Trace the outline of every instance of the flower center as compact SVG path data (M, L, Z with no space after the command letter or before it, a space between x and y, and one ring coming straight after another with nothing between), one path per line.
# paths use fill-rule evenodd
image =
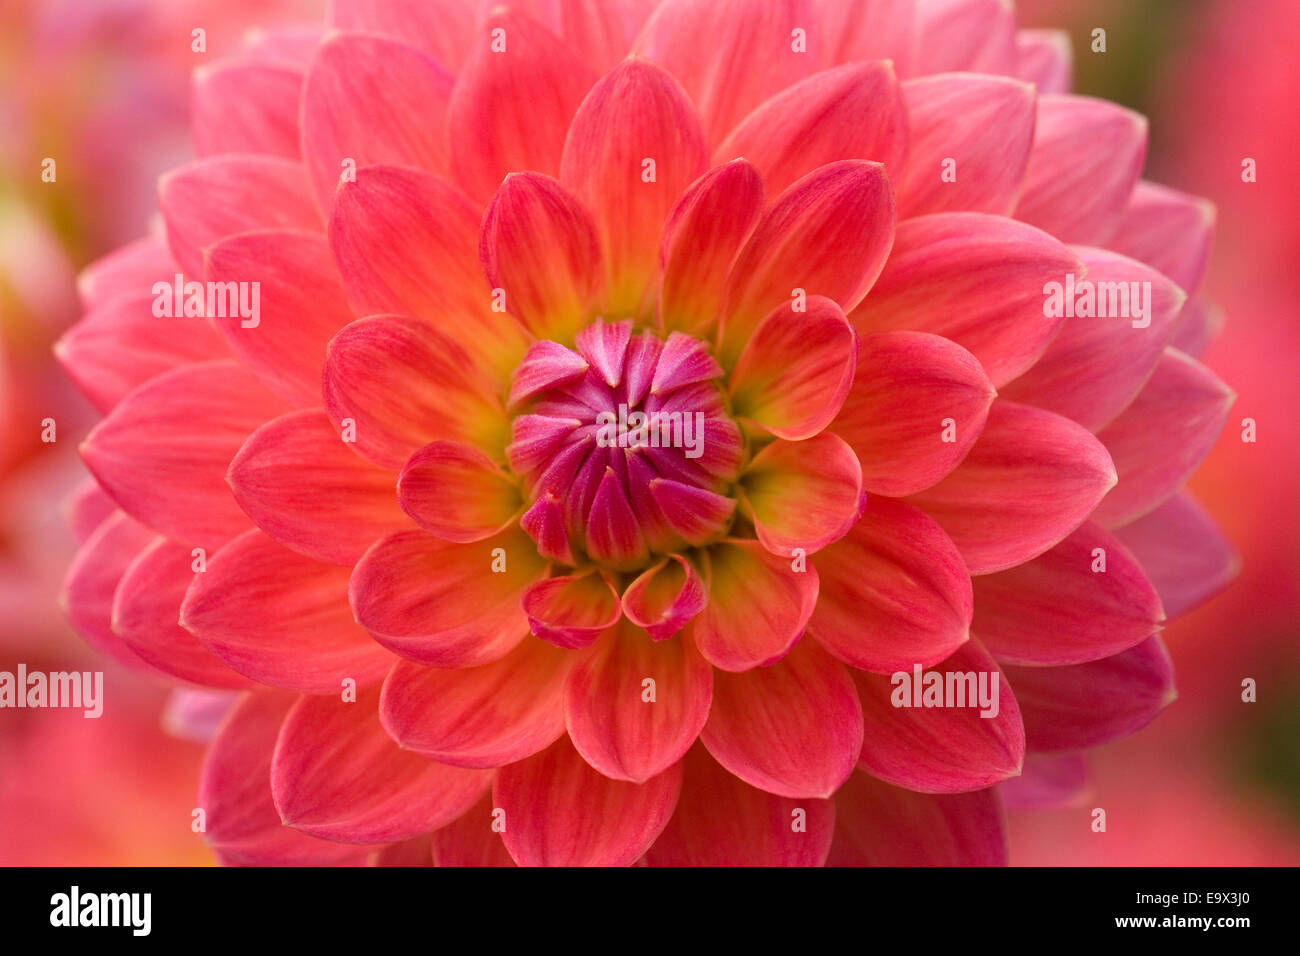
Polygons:
M543 555L571 566L590 561L619 571L645 567L651 557L709 543L728 530L735 508L733 485L745 457L744 441L717 383L724 372L702 341L676 331L664 341L648 330L634 331L632 320L609 323L599 320L577 334L574 350L553 341L538 341L530 349L513 375L510 404L515 413L512 443L507 450L510 466L523 480L530 505L521 522Z

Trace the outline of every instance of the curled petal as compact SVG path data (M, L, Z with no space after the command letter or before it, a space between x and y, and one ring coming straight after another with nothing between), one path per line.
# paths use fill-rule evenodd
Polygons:
M564 648L578 648L587 646L618 621L621 614L620 599L611 582L599 573L587 572L543 580L529 587L523 596L522 606L534 635Z
M406 464L398 478L397 493L402 509L425 530L445 540L465 543L482 540L500 533L514 521L523 506L517 484L485 454L470 446L451 442L434 442L417 451Z
M795 569L798 564L774 555L750 539L723 541L709 548L707 582L710 602L690 626L690 633L704 655L717 667L733 672L769 665L786 655L802 634L818 598L818 576L815 568Z
M735 414L754 420L781 439L794 440L808 439L826 427L838 414L853 383L858 348L857 335L838 305L829 299L815 295L808 300L806 313L794 313L787 304L778 306L758 326L738 359L729 387Z
M709 604L707 590L693 564L682 556L674 554L652 566L630 583L622 595L623 610L629 621L645 630L654 641L661 641L670 638Z
M805 441L791 442L779 439L769 445L753 459L741 482L746 503L760 541L773 553L789 556L800 550L812 553L841 538L859 518L864 502L861 467L852 449L844 440L829 432L823 432Z

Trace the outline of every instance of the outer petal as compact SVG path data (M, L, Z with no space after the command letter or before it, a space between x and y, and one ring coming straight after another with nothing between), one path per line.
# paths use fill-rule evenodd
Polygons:
M959 551L939 525L919 509L900 501L872 496L863 517L846 536L823 551L818 561L821 589L809 626L811 635L836 656L852 666L880 674L910 669L913 664L929 667L951 656L968 638L972 611L971 581Z
M1148 264L1171 279L1190 294L1198 288L1207 266L1216 224L1216 211L1212 202L1143 180L1134 190L1119 229L1108 243L1110 248Z
M116 588L112 608L112 628L123 642L150 664L168 675L205 686L240 689L254 686L252 681L234 671L178 623L181 604L195 576L195 559L189 548L157 537L127 568Z
M615 628L570 672L565 689L566 725L575 749L597 770L612 779L645 782L676 764L693 744L708 717L714 672L689 639L655 642L641 629L629 624Z
M974 628L983 643L1000 662L1033 666L1075 664L1110 656L1135 645L1156 631L1165 616L1159 597L1132 554L1118 539L1089 522L1040 557L1009 570L975 578L976 614Z
M1148 124L1143 116L1109 102L1085 97L1062 95L1039 96L1035 140L1023 191L1015 213L1017 218L1044 229L1065 242L1104 246L1121 223L1145 159Z
M556 176L570 123L584 97L598 78L596 72L569 46L528 16L508 9L493 13L478 29L467 64L458 77L448 112L448 132L454 147L451 163L458 182L478 202L489 200L507 173L530 169ZM498 31L504 31L504 50L497 43Z
M1061 94L1069 92L1072 84L1073 57L1069 33L1059 30L1019 30L1016 35L1017 57L1017 74L1021 79L1034 84L1040 94Z
M357 619L377 640L405 658L440 667L474 666L502 658L528 634L528 622L519 603L525 588L543 574L545 566L530 538L516 529L475 544L452 544L418 531L400 532L377 541L356 566L350 586L350 599Z
M823 64L829 66L855 60L892 59L899 76L912 75L919 39L918 0L814 0L813 8L821 25L815 43Z
M762 212L764 197L763 181L751 164L742 158L711 169L690 186L673 209L664 228L660 254L662 281L659 302L660 325L669 330L693 330L707 325L716 317L724 292L726 280L738 252L750 236Z
M854 380L858 342L856 334L839 306L829 299L815 295L808 300L806 313L794 313L788 305L779 305L760 323L739 357L729 387L735 414L755 421L775 435L788 440L808 439L826 427L837 415Z
M861 372L856 378L832 429L852 446L863 469L863 487L870 493L898 496L914 493L939 482L962 460L980 435L996 393L978 360L959 345L941 336L920 332L897 331L867 335L860 340L857 359Z
M994 404L981 437L962 463L938 485L908 499L936 518L958 547L973 574L989 573L1020 564L1047 550L1080 525L1117 481L1115 468L1103 444L1076 423L1040 409L1000 401Z
M229 347L205 317L159 318L153 314L154 296L113 296L106 305L94 308L55 343L54 352L63 368L99 411L106 414L131 391L160 374L183 365L229 357ZM161 336L162 327L169 324L176 326Z
M710 603L690 625L689 634L709 661L723 670L740 671L770 664L785 656L802 634L817 601L818 579L815 567L796 572L791 562L770 553L753 540L723 540L709 548L706 579Z
M829 800L782 798L747 785L712 759L702 745L696 745L686 756L682 791L676 813L646 856L650 866L821 866L825 859L834 830L834 803Z
M330 25L341 30L387 35L425 50L441 65L454 72L460 70L473 34L475 23L475 6L459 0L332 0L328 7Z
M945 706L929 707L914 705L922 692L915 682L921 668L891 677L852 671L862 702L864 732L859 767L876 777L899 786L926 793L955 793L982 789L1019 773L1025 756L1025 732L1011 687L988 652L972 640L943 662L925 673L922 682L935 673L956 693L966 695L961 707L961 696L944 700Z
M273 800L270 779L272 757L280 727L295 698L291 695L263 691L243 696L226 717L208 751L200 779L197 804L206 811L206 838L225 862L258 865L288 865L361 864L369 848L322 841L283 825Z
M406 660L396 664L385 680L379 715L388 733L402 746L453 766L493 768L526 758L552 744L564 731L563 687L577 656L539 640L525 640L499 661L475 667L446 669L426 667Z
M1129 734L1145 726L1177 696L1173 683L1173 668L1168 653L1159 637L1154 636L1122 653L1093 662L1063 667L1006 667L1006 672L1021 706L1029 749L1037 751L1076 750L1096 746Z
M161 235L151 234L120 247L88 265L77 277L78 298L87 311L109 304L119 297L141 297L150 295L154 282L177 271L165 238Z
M629 58L596 84L576 114L563 151L560 181L592 210L602 246L605 269L605 315L616 316L639 314L658 265L659 235L667 217L682 192L705 168L708 154L697 114L673 78L644 59Z
M400 469L413 453L435 439L463 442L500 456L510 437L510 424L484 376L477 374L469 354L446 335L418 321L403 316L384 316L358 320L341 331L329 344L324 369L324 402L331 419L342 431L350 420L357 449L372 461L395 470Z
M1151 512L1117 530L1117 535L1137 559L1146 575L1158 592L1166 614L1172 618L1192 609L1221 589L1237 574L1241 564L1240 558L1204 508L1185 492L1179 492Z
M356 623L346 601L349 569L323 564L288 550L255 528L232 541L209 559L206 571L195 576L180 607L180 623L237 672L269 685L309 693L339 694L346 679L353 679L358 687L379 681L393 664L393 656L372 641Z
M450 152L445 126L453 77L426 54L403 43L381 37L354 33L337 33L324 40L307 70L302 102L302 152L320 209L329 212L346 170L354 174L362 167L381 163L402 164L441 173L448 168Z
M974 213L944 213L901 222L888 263L867 299L849 316L861 332L892 330L926 331L950 338L978 357L994 386L1000 387L1030 367L1058 332L1064 320L1045 317L1043 287L1049 281L1064 281L1065 273L1083 274L1083 267L1074 253L1045 233L1015 220Z
M1016 64L1014 7L1003 0L925 0L919 7L919 33L918 74L957 71L1004 74L1012 73Z
M1068 753L1064 754L1033 754L1027 755L1021 776L1005 781L996 788L1008 809L1043 809L1079 806L1088 796L1088 764L1083 754Z
M1129 258L1103 250L1079 249L1087 274L1087 280L1096 290L1098 314L1104 309L1109 315L1069 317L1036 365L1005 389L1004 397L1040 407L1071 418L1095 432L1130 404L1157 365L1186 297L1180 289L1159 273Z
M798 291L830 297L847 313L857 306L879 276L893 244L894 198L882 164L848 159L823 166L799 180L778 197L740 253L729 278L723 306L722 353L725 361L733 362L757 324L779 304L788 303Z
M905 186L898 191L899 217L963 210L1009 215L1015 206L1024 181L1033 141L1036 111L1033 87L1012 78L969 73L946 73L906 81L902 86L912 138L912 160L906 180L894 178ZM944 178L949 169L956 176Z
M112 612L115 593L123 575L136 558L154 539L153 533L122 512L116 510L89 536L70 566L61 588L59 604L78 633L97 650L109 657L136 670L152 674L158 673L112 630Z
M995 788L968 793L930 795L897 788L860 772L854 774L836 796L836 832L827 862L830 866L998 866L1007 864L1006 820Z
M285 65L247 60L237 60L196 67L191 86L191 118L196 152L201 156L241 151L258 152L296 160L299 156L298 110L303 82L303 72Z
M281 228L318 230L322 223L303 181L303 169L299 163L276 157L249 154L216 156L200 160L169 172L159 180L159 200L171 252L189 280L200 280L204 273L203 249L223 238L251 230ZM167 280L171 276L157 274L154 281Z
M829 432L823 432L805 441L793 442L777 439L756 456L742 479L744 500L754 523L759 540L773 553L789 556L799 549L807 553L815 552L846 534L860 516L863 503L861 468L851 448L844 440Z
M374 467L349 449L330 422L318 409L286 414L262 426L247 440L230 465L227 479L240 506L264 532L292 549L326 562L352 565L378 537L411 526L396 501L393 473Z
M277 742L271 768L271 783L276 807L287 825L320 838L358 843L386 843L410 838L449 823L474 805L491 784L493 772L452 767L404 750L384 732L377 715L379 692L377 687L348 702L333 696L301 698L288 712Z
M484 277L478 253L481 212L462 192L432 175L404 167L383 166L360 170L355 181L339 191L330 224L330 241L355 313L362 316L389 313L409 314L425 320L503 378L524 351L523 335L507 317L492 311L493 294Z
M599 252L595 226L586 210L554 180L537 172L512 173L500 184L484 218L479 250L485 274L494 288L504 289L508 310L544 342L570 342L586 322L600 277Z
M776 795L799 798L830 797L851 774L862 742L862 709L852 680L845 668L810 641L803 641L787 656L774 665L737 674L715 673L713 705L700 739L721 765L749 784Z
M564 738L543 752L502 769L494 786L493 803L504 811L505 828L501 835L513 859L523 866L627 866L639 859L662 831L674 809L681 786L682 771L680 764L641 784L609 779L591 768Z
M637 52L661 64L676 77L699 108L710 143L717 143L756 106L816 70L816 57L793 50L792 31L802 27L806 33L814 20L806 0L669 0L661 4L646 24L635 46Z
M1119 478L1118 486L1099 507L1093 519L1107 527L1125 524L1151 511L1176 491L1210 450L1223 427L1235 394L1204 366L1173 348L1166 349L1149 381L1131 405L1097 435L1114 459Z
M847 159L863 159L882 163L894 182L904 181L908 152L908 113L891 63L886 60L850 63L819 73L780 92L756 108L714 151L714 164L743 156L759 170L769 194L776 195L806 174L827 163Z
M452 442L434 442L417 451L407 463L398 479L397 494L403 509L418 524L431 533L448 541L473 542L498 534L511 524L522 510L522 499L517 484L485 454L470 446Z
M242 291L239 311L226 307L227 316L213 318L235 353L272 390L297 406L318 406L321 399L321 372L330 337L354 319L323 234L276 230L252 232L222 240L207 251L205 276L209 282L239 282L258 289L256 316L244 318Z
M91 432L81 447L82 457L96 478L123 508L157 531L179 539L207 545L218 543L248 528L248 520L223 481L227 467L249 434L266 421L284 412L285 406L236 363L214 362L179 368L154 379L127 397Z
M478 804L459 818L431 835L432 851L435 865L442 867L514 867L515 863L505 848L500 835L496 830L497 816L493 798L490 791Z

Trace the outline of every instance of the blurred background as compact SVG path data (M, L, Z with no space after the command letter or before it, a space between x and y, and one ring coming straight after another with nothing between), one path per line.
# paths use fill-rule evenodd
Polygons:
M1226 325L1205 360L1239 394L1230 423L1189 487L1207 505L1242 557L1242 573L1224 593L1169 625L1165 635L1177 669L1180 698L1143 732L1092 752L1089 790L1071 807L1010 813L1013 865L1296 864L1300 862L1300 407L1300 115L1294 104L1300 85L1300 0L1018 0L1021 26L1065 28L1074 46L1076 91L1117 101L1150 117L1150 147L1145 177L1211 199L1218 207L1217 240L1204 290L1225 311ZM70 630L56 604L59 585L75 545L67 520L67 499L84 477L75 447L95 417L54 364L50 344L79 316L74 276L88 262L146 231L154 213L156 176L189 158L188 74L199 62L235 54L246 28L300 20L318 23L325 0L0 0L0 421L0 670L104 670L115 703L96 721L68 709L0 711L0 864L207 864L213 858L189 827L202 748L179 732L170 690L105 661ZM1238 423L1246 416L1258 421L1258 442L1243 444ZM1257 160L1258 182L1241 182L1242 158ZM1107 810L1106 834L1090 831L1093 807ZM191 52L191 29L206 29L207 53ZM57 184L40 181L45 157L57 159ZM58 442L41 443L41 422L56 419ZM1090 52L1092 29L1106 29L1106 53ZM1240 701L1245 676L1258 683L1258 702Z

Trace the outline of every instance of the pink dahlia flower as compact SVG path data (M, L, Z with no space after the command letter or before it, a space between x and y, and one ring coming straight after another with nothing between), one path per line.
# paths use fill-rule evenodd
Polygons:
M84 508L117 507L92 533L66 585L73 620L106 652L182 681L243 692L214 735L199 791L209 839L226 862L624 864L999 863L1006 857L998 783L1021 773L1028 752L1075 752L1138 729L1175 696L1160 622L1217 586L1224 547L1202 510L1177 492L1221 429L1232 395L1196 358L1209 314L1187 300L1205 265L1213 215L1199 201L1141 181L1146 121L1121 107L1067 94L1068 46L1052 34L1018 33L1002 0L698 0L514 3L336 1L323 37L269 35L243 58L196 75L193 112L200 158L161 180L164 231L96 264L82 283L89 314L61 343L63 362L106 415L82 449L99 486ZM1072 318L1044 306L1049 285L1086 280L1148 289L1144 314ZM930 706L921 691L937 682L996 704ZM186 317L175 280L223 284Z

